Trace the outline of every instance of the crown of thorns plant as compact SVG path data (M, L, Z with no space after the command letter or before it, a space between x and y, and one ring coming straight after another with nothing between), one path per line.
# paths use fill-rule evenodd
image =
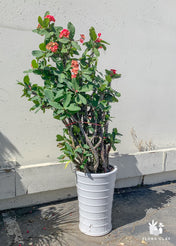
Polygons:
M96 33L94 27L89 28L89 40L81 33L78 39L74 39L75 35L75 26L69 21L67 29L60 26L55 26L55 18L46 12L43 19L39 15L38 20L38 25L34 32L44 37L43 43L39 44L39 50L32 51L32 55L36 58L31 61L31 69L25 72L23 82L17 83L23 86L23 96L27 97L34 105L29 109L37 112L41 109L44 113L47 109L52 109L54 118L63 122L64 126L62 135L57 135L58 146L63 153L57 158L62 162L73 162L78 170L86 172L96 173L107 172L111 169L109 163L109 153L112 147L116 151L115 144L121 142L118 138L121 134L117 132L117 128L113 128L111 133L108 131L109 123L112 117L110 115L111 103L116 102L117 104L120 93L111 87L111 83L113 79L120 78L121 75L117 73L115 69L105 70L104 74L98 71L97 67L98 59L100 55L101 49L106 50L107 42L100 38L102 33ZM41 77L43 81L43 85L38 84L30 81L29 72Z

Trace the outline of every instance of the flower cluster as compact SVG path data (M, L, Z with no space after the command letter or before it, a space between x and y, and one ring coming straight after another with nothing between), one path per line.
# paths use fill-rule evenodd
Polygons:
M50 42L46 45L46 49L50 50L55 53L57 51L58 47L58 43L56 42Z
M112 69L111 68L112 73L115 74L116 74L116 71L118 70Z
M72 70L71 69L72 75L71 77L73 78L77 78L76 77L78 73L79 68L79 64L76 60L72 60L71 64Z
M65 29L64 29L60 32L59 37L59 38L66 37L64 38L69 38L69 34L70 34L69 30Z
M85 35L84 34L80 34L81 38L80 37L80 42L83 43L85 39Z
M94 41L98 43L101 42L102 39L100 39L101 35L101 33L98 33L98 38Z
M54 16L48 15L47 14L44 18L46 19L47 17L51 23L51 21L55 22L55 20Z

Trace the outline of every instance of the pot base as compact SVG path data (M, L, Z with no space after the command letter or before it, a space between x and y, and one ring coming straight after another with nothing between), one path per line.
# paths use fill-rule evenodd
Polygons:
M94 233L90 231L86 231L82 229L80 225L79 226L79 230L83 233L89 236L97 237L98 236L103 236L111 232L112 230L112 225L108 230L104 231L102 232L104 233L95 233L94 231Z

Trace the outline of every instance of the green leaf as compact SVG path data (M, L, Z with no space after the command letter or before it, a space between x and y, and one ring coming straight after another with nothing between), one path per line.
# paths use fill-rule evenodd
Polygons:
M70 107L67 107L67 110L71 111L75 112L73 111L77 112L81 110L81 108L74 103L72 103L68 106Z
M104 91L106 89L107 85L108 84L104 83L100 86L99 90L100 88L100 91Z
M56 159L64 159L65 157L65 155L63 154L61 155Z
M57 109L62 110L63 108L59 103L55 102L50 102L49 104L53 107Z
M110 83L112 81L112 77L110 75L106 75L105 77L108 82Z
M48 26L50 22L49 18L45 18L43 22L43 26L45 27L49 27Z
M77 147L79 148L76 148L74 152L77 153L75 152L82 153L83 151L84 150L80 147Z
M40 15L38 18L38 22L42 27L43 25L43 21Z
M89 146L86 144L84 144L83 147L85 149L89 149Z
M76 79L77 78L74 78L72 79L73 83L72 81L73 87L74 90L79 90L80 88L78 83Z
M56 94L55 99L59 99L63 97L64 93L64 89L59 90Z
M49 11L48 11L46 11L44 15L44 17L51 14L50 13Z
M54 96L52 91L48 89L45 89L44 91L45 97L49 100L53 100Z
M39 46L40 50L45 51L46 51L46 45L43 43L42 42Z
M58 134L56 137L56 141L63 141L64 139L64 137L63 136Z
M46 53L46 57L51 57L53 54L54 53L50 51Z
M96 56L100 56L100 54L97 48L94 48L93 50Z
M78 95L80 100L82 103L82 104L86 105L87 103L87 101L85 97L80 94Z
M80 133L80 128L75 125L73 125L73 132L76 133Z
M72 46L76 49L79 50L81 50L81 48L79 44L77 44L79 43L75 41L71 41Z
M43 52L43 51L38 50L34 50L33 52L32 50L32 55L38 58L42 57L44 53Z
M33 68L38 68L38 64L34 58L31 63Z
M115 95L118 97L122 96L121 95L119 92L115 91Z
M32 73L33 71L33 69L30 69L23 72L24 73Z
M83 85L81 89L80 88L80 92L87 92L92 91L93 87L93 85Z
M97 37L94 27L91 27L89 30L89 34L91 39L94 41L98 38Z
M28 75L24 76L24 79L23 80L25 84L29 84L30 80Z
M74 26L70 21L67 26L68 30L70 31L69 38L72 39L73 39L73 38L75 34L75 27Z
M71 94L70 93L65 95L67 96L65 97L63 103L63 107L65 108L70 104L71 98Z
M101 43L106 43L104 44L111 45L109 43L103 40L101 40Z
M61 43L65 44L71 41L67 38L63 38L65 37L61 38L58 38L58 41Z
M25 85L21 82L16 83L23 86Z
M88 75L83 73L82 75L86 80L91 82L92 80L92 78Z

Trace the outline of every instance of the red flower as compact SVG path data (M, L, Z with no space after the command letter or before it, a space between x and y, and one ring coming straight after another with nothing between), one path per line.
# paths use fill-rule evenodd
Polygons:
M85 39L85 35L84 34L80 34L81 37L84 41Z
M56 52L58 48L58 43L56 42L50 42L46 45L46 49L53 51L51 52Z
M76 78L76 77L78 73L79 68L79 64L78 61L74 60L73 59L71 63L72 71L71 69L72 74L71 78Z
M50 50L54 53L57 51L58 47L59 46L55 45L53 46L52 46Z
M115 69L112 69L110 70L114 73L112 74L116 74L116 70Z
M51 21L55 22L55 20L54 16L48 15L44 17L46 19L47 17L50 21L51 23Z
M80 37L80 42L83 43L85 39L85 35L84 34L80 34L81 38Z
M27 230L26 233L29 233L29 230Z
M71 77L72 78L76 78L77 75L76 74L72 74Z
M70 32L66 29L64 29L60 32L59 37L60 38L64 37L69 38L69 36Z
M102 39L100 39L101 33L98 33L98 38L94 41L98 43L101 42Z

